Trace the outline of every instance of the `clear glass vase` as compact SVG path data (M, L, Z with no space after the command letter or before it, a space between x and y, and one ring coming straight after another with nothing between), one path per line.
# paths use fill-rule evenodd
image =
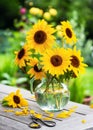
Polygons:
M40 84L38 84L35 90L35 97L37 102L42 110L46 111L57 112L55 111L60 111L65 107L68 102L70 97L70 93L67 86L63 83L59 83L57 80L53 80L52 82L48 84L45 78Z

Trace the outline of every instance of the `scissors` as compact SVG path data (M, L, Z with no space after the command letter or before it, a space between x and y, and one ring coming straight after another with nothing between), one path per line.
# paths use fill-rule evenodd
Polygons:
M31 116L32 121L29 125L30 128L32 128L36 129L41 128L41 124L42 124L48 127L54 127L56 124L56 122L52 121L43 120L34 116Z

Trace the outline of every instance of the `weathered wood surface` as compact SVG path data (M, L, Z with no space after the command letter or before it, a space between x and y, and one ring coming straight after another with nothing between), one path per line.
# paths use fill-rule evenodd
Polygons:
M74 106L78 106L75 112L68 118L61 119L60 121L54 119L55 122L56 120L56 126L52 128L46 127L47 126L43 126L39 129L43 130L47 130L51 129L58 130L93 130L93 128L89 129L91 127L93 127L93 109L92 109L88 106L76 103L69 101L69 102L65 108L64 109L68 110L70 108ZM13 113L8 113L4 112L5 107L4 109L0 103L0 130L30 130L32 129L28 127L28 124L31 122L30 115L26 116L17 116ZM36 112L41 113L44 115L46 115L45 112L40 109L38 105L35 101L35 100L31 98L31 93L29 91L22 89L21 88L21 92L26 99L28 100L29 104L29 106L30 108L35 110ZM2 100L4 96L5 96L9 93L17 90L19 88L13 87L12 87L0 84L0 100ZM85 121L86 119L86 123L82 123L83 118ZM56 113L55 114L56 116Z

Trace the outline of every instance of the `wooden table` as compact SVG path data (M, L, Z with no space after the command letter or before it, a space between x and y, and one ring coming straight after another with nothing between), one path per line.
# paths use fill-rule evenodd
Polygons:
M47 127L43 125L40 129L43 130L53 130L51 129L58 130L93 130L93 109L86 105L84 105L76 103L69 101L69 102L65 108L64 109L68 110L70 108L74 106L78 106L76 110L72 115L71 113L71 116L67 118L63 118L59 121L54 119L55 122L56 120L56 126L54 127ZM4 112L5 107L2 107L1 103L0 105L0 130L30 130L33 128L28 127L28 124L31 122L30 115L26 116L16 116L14 113L10 112ZM21 88L21 92L28 101L29 103L30 108L36 111L37 112L44 114L45 114L44 111L41 110L38 105L35 101L31 99L31 93L29 91L22 89ZM1 101L4 97L5 96L9 93L17 90L19 88L13 87L12 87L0 84L0 99ZM86 120L86 123L82 123L82 120ZM92 127L91 129L89 128Z

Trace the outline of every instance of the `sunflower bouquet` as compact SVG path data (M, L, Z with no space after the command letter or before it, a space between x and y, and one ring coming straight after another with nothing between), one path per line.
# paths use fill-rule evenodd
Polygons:
M76 50L76 45L77 39L72 27L69 21L62 21L60 27L61 37L61 41L60 45L56 36L57 30L53 26L48 24L45 20L39 20L38 22L34 24L32 28L27 32L26 41L26 42L22 47L20 50L15 53L16 55L15 62L21 69L25 69L27 74L29 75L32 80L33 77L35 81L40 80L41 82L42 78L46 78L49 85L49 83L54 79L61 81L59 82L64 82L64 80L67 80L71 78L75 78L79 76L80 73L84 73L85 69L85 68L87 65L83 63L84 61L83 56L82 58L80 50Z

